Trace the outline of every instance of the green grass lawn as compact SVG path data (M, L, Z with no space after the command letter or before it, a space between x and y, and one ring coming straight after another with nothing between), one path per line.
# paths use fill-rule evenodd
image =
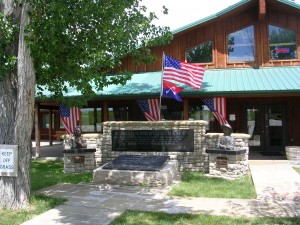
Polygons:
M36 215L38 215L58 205L62 204L66 201L65 199L43 196L45 195L35 195L34 191L60 183L69 183L92 182L92 173L72 174L63 174L63 161L43 161L37 160L31 162L31 182L33 194L30 200L30 208L27 210L0 210L0 225L18 225L30 219Z
M76 184L82 182L91 182L92 180L92 173L69 174L65 174L63 171L63 162L61 161L46 161L36 160L31 162L31 177L32 191L34 191L60 183L69 183Z
M220 198L231 198L252 199L256 199L256 193L250 175L244 176L240 178L233 180L228 180L220 178L208 177L201 173L189 172L185 172L182 176L180 181L178 185L174 186L168 194L172 196L191 197L197 197Z
M259 218L246 218L244 217L236 218L225 216L214 216L203 214L189 214L185 213L179 214L170 214L159 212L154 212L134 211L128 210L113 221L110 225L173 225L280 225L293 225L300 224L300 217L288 218L271 218L267 217Z
M300 175L300 167L293 167L295 171L297 171Z

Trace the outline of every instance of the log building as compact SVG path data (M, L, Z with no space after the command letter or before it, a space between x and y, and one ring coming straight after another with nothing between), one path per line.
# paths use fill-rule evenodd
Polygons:
M154 63L147 65L135 65L131 58L124 59L122 66L115 69L116 75L118 71L127 70L134 73L131 80L124 85L111 85L97 93L97 98L88 101L88 105L81 109L82 129L85 133L101 132L101 122L113 120L146 120L135 100L140 99L159 98L161 86L162 64L163 53L178 60L201 65L206 68L201 88L197 91L185 85L178 85L185 88L180 94L184 102L163 98L161 110L164 120L208 120L207 132L220 131L220 127L211 113L203 103L202 98L225 97L227 101L227 120L233 128L235 133L247 133L251 135L249 143L250 151L283 151L286 145L300 145L300 18L300 5L288 0L243 0L215 14L180 28L173 31L174 37L170 44L153 48L153 53L158 57ZM59 137L64 130L60 120L58 102L41 102L37 100L35 112L35 130L32 134L42 139L52 140ZM67 96L77 96L76 91L70 91Z

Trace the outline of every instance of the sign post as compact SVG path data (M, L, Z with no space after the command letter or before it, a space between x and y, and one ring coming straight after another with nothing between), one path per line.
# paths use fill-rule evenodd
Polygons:
M16 177L17 176L18 168L18 146L16 145L0 145L0 176L12 176Z

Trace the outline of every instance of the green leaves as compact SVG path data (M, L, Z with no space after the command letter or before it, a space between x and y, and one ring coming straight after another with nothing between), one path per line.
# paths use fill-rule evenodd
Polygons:
M41 0L30 0L32 7L30 14L30 26L27 27L27 42L30 47L35 66L38 84L48 86L48 90L54 93L54 98L61 98L66 81L70 88L75 88L79 91L87 98L94 94L90 84L95 84L98 91L110 83L116 84L119 83L123 84L131 77L125 74L123 78L117 77L108 77L107 74L121 64L121 59L126 56L131 55L139 61L149 63L156 59L151 53L150 47L167 43L172 38L168 28L156 27L150 23L156 18L154 12L145 17L146 7L140 5L140 0L110 0L102 1L98 0L90 1L66 0L51 1Z
M16 33L17 27L10 19L10 18L5 17L3 13L0 12L0 80L1 80L8 75L7 74L16 70L16 67L17 57L14 50L13 44L15 40Z

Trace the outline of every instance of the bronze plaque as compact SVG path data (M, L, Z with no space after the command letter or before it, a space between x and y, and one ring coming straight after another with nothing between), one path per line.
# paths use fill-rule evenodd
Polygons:
M228 161L227 157L216 157L216 166L219 167L227 167L228 165Z
M103 168L103 169L107 169L128 170L149 171L159 171L165 164L169 159L169 156L153 156L133 155L120 155L111 162L107 163Z
M74 156L73 161L74 159L74 163L84 163L85 161L85 156Z
M194 129L179 129L177 130L112 130L112 151L142 151L165 152L194 152Z

